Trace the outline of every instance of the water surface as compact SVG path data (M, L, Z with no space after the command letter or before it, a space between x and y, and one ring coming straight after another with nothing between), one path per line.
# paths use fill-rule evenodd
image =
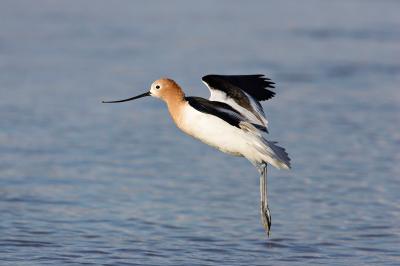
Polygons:
M291 1L254 2L210 1L193 2L77 1L1 1L0 9L0 265L268 265L400 265L400 259L400 165L400 92L400 3L392 1L303 1L301 5ZM100 101L129 97L146 91L152 81L162 76L174 78L183 86L187 94L207 97L208 91L199 80L206 73L265 73L277 83L277 97L263 104L270 123L270 139L279 141L290 153L293 163L292 171L269 170L269 191L273 221L271 239L266 239L259 218L258 174L247 161L220 153L186 136L175 128L163 103L150 98L126 104L104 105Z

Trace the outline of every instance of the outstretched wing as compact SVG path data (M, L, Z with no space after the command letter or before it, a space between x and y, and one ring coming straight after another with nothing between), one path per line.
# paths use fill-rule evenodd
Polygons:
M202 78L202 80L210 90L211 94L209 100L223 102L229 105L243 115L250 121L255 124L262 126L267 127L268 123L261 105L258 101L263 101L271 98L276 94L269 89L274 88L275 83L263 75L259 74L257 75L207 75Z
M246 130L252 130L254 127L259 130L266 132L268 130L263 125L255 124L250 121L244 116L236 110L229 105L225 103L217 101L210 101L206 99L199 97L187 97L185 98L192 107L198 111L204 113L213 115L223 120L233 126Z

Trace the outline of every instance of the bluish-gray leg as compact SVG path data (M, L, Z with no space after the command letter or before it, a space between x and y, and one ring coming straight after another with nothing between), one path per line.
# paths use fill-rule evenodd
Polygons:
M267 184L267 166L268 165L264 164L261 166L260 173L261 171L260 180L260 196L261 203L260 207L262 224L268 236L269 236L270 232L271 224L271 216L270 211L268 205Z

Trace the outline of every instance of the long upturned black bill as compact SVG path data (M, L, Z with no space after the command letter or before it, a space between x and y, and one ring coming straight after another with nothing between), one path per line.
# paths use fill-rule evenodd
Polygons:
M146 93L141 94L137 96L126 99L113 101L102 101L102 103L117 103L129 101L144 97L152 95L151 94L150 92L146 92Z

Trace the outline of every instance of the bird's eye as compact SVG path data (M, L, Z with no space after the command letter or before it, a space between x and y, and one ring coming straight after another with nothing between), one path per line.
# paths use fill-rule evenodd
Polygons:
M156 89L160 89L160 86L158 85L156 85Z

